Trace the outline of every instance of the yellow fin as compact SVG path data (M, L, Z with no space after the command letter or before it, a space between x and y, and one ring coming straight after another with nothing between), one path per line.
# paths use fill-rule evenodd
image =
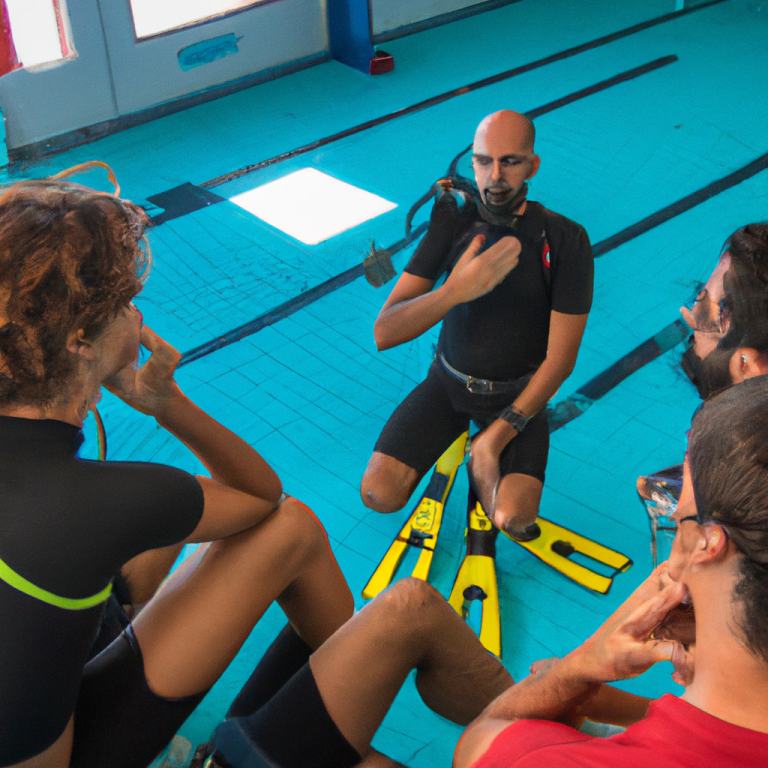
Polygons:
M627 570L633 563L631 559L620 553L585 537L573 531L543 518L539 517L537 521L541 529L541 535L532 541L524 542L513 541L562 574L588 589L604 594L608 592L615 576ZM612 575L606 576L591 569L587 566L569 559L574 552L590 558L614 570Z
M442 521L444 506L453 484L457 472L464 459L464 451L468 435L466 431L445 451L438 461L432 476L423 496L375 570L362 592L362 598L367 599L373 598L389 586L409 547L414 545L422 549L411 575L426 581L428 576Z

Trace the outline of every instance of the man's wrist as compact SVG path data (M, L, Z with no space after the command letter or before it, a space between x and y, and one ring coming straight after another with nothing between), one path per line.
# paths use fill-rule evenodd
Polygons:
M499 456L508 443L518 434L514 427L504 420L498 418L489 425L485 431L481 433L485 447L489 451Z
M489 706L484 713L486 716L510 719L544 719L565 722L578 715L580 705L600 690L601 683L597 682L582 670L579 659L567 656L548 667L533 674L514 685Z
M499 413L498 418L503 420L510 424L515 430L517 434L521 433L525 428L529 420L513 403Z
M444 307L446 312L459 304L464 303L464 299L456 294L460 287L453 281L449 275L447 280L438 288L433 292L440 296L440 302Z
M596 662L587 646L588 641L562 658L559 664L561 673L576 686L583 685L600 685L613 679L611 675L604 669L604 665Z

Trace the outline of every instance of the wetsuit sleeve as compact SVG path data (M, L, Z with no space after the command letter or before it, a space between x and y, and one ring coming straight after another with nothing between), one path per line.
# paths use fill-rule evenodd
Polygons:
M434 205L431 214L429 228L419 243L409 262L403 270L407 273L430 280L437 280L448 267L447 259L454 245L460 225L461 218L456 200L451 194L443 194Z
M568 220L568 227L552 227L547 233L552 255L552 310L565 314L579 315L588 313L592 306L594 274L594 261L590 241L584 228Z
M183 470L159 464L126 463L121 465L113 490L121 509L114 522L118 529L117 534L124 547L124 556L128 558L146 550L175 544L186 538L195 528L202 517L204 502L203 490L196 478Z

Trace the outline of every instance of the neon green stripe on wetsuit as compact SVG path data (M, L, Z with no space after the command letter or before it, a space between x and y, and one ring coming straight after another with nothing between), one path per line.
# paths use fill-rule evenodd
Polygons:
M19 591L41 601L66 610L81 610L90 608L107 600L112 590L112 583L98 593L87 598L69 598L58 596L35 585L16 572L0 558L0 579Z

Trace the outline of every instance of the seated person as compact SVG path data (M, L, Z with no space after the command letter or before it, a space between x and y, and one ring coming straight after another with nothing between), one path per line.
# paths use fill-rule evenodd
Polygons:
M549 434L546 405L573 370L592 301L594 265L590 242L583 227L527 198L527 182L539 169L539 158L534 152L535 129L530 119L519 113L504 109L485 118L475 132L472 159L476 184L473 197L459 209L453 194L443 194L434 205L428 230L382 308L373 328L378 349L387 349L412 340L442 321L436 357L426 377L395 410L381 433L361 483L363 504L385 514L402 508L425 473L472 421L483 430L473 439L469 467L470 481L485 511L498 527L521 542L541 535L537 522L549 449Z
M768 223L753 223L738 229L726 241L715 269L690 303L680 310L692 333L682 360L683 369L703 400L728 386L768 372ZM637 479L638 494L647 504L648 511L654 521L673 510L682 482L682 464Z
M515 685L500 662L484 650L474 633L435 590L421 580L402 580L367 605L318 649L300 672L257 713L221 724L214 733L212 765L293 768L341 768L394 764L371 750L370 742L409 671L416 668L416 685L425 703L440 715L468 726L455 752L454 768L535 768L551 766L646 768L653 766L740 768L765 765L768 752L768 450L768 378L760 376L723 392L705 403L693 420L677 533L669 562L662 564L587 641L563 658L537 664L532 675ZM669 694L654 702L616 690L605 683L637 676L661 660L672 660L676 680L687 687L680 698ZM609 738L594 738L575 729L583 718L628 726L625 732Z
M0 766L32 768L144 768L158 754L225 669L268 606L277 599L295 629L292 648L300 648L298 666L353 614L353 600L318 520L304 505L283 495L279 478L259 453L188 401L173 379L180 354L148 329L131 301L141 289L149 259L143 234L148 220L139 206L62 181L25 181L12 186L0 199L0 616ZM196 477L175 468L151 463L85 461L77 458L83 421L103 385L176 436L201 458L212 477ZM87 662L110 592L112 579L122 566L146 550L177 546L181 542L207 542L171 576L135 620L101 653ZM239 696L232 712L246 714L263 702L258 674ZM137 371L140 344L152 354Z
M768 223L754 223L738 229L727 239L716 267L690 306L681 308L681 313L693 332L689 340L689 346L683 356L682 367L703 399L731 385L757 375L768 373Z

